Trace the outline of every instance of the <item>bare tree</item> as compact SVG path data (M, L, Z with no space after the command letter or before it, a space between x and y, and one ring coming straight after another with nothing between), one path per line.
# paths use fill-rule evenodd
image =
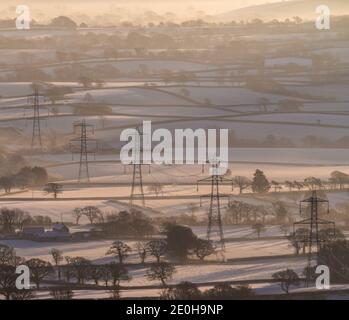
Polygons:
M15 283L17 276L18 276L15 271L17 265L24 263L24 259L17 256L15 251L13 248L6 245L0 244L0 295L4 296L6 300L14 299L19 298L20 292L16 290ZM29 291L28 293L28 298L31 296Z
M305 179L304 180L304 185L307 186L309 190L314 190L319 189L323 186L322 185L321 179L320 179L313 177L309 177Z
M239 190L239 193L242 194L244 190L250 187L252 183L252 181L246 177L241 176L237 176L233 178L233 183L238 186Z
M75 208L72 212L72 214L75 219L76 225L78 225L80 220L84 213L83 212L81 208Z
M158 263L160 262L161 256L162 256L166 253L167 249L167 245L166 241L162 240L151 240L153 241L149 241L146 246L147 246L147 250L149 253L151 255L155 257Z
M261 107L263 112L268 112L268 105L270 104L270 100L269 99L265 97L261 97L260 99L259 97L257 102Z
M195 214L199 209L198 205L194 203L189 203L187 207L189 212L190 212L193 217Z
M148 191L152 193L155 193L156 197L158 197L160 193L163 193L163 186L161 184L155 183L157 184L153 184L149 186L148 187Z
M252 227L255 231L257 234L259 240L260 238L261 231L262 233L265 229L265 226L261 223L257 223L253 225L252 226Z
M100 280L103 279L103 266L97 265L91 265L89 268L89 276L94 282L96 286L98 285Z
M10 300L15 289L15 284L16 278L17 276L15 271L17 267L10 265L1 265L0 268L0 295L4 296L6 300Z
M107 265L110 275L110 278L114 287L119 287L122 280L128 281L131 280L131 276L128 273L128 271L122 264L113 262Z
M161 262L159 263L154 263L152 264L147 272L147 276L149 280L157 280L161 281L162 285L166 287L166 281L172 278L172 277L175 272L175 267L171 264L167 262Z
M300 280L296 272L291 269L285 269L287 270L277 272L272 275L273 279L278 280L279 280L281 288L287 295L291 286L291 285L295 285L295 286L299 284L299 280Z
M25 224L30 222L30 218L29 214L19 209L15 209L1 208L0 213L0 225L2 225L2 229L4 233L12 233L14 232L16 227L21 230Z
M91 264L91 263L92 262L85 258L81 257L71 257L69 260L69 265L70 265L77 280L78 284L84 284L85 281L88 277Z
M301 183L296 181L293 182L295 188L299 191L305 186Z
M102 266L100 267L101 277L101 281L102 279L106 287L108 287L108 283L111 277L110 275L110 271L108 267L109 266Z
M118 240L118 241L113 242L112 246L110 248L107 252L106 255L113 255L116 257L118 257L119 263L122 264L124 260L132 250L130 246L129 246L123 242Z
M293 191L292 190L295 186L293 182L291 181L287 181L289 180L285 181L285 186L288 187L289 191Z
M62 193L62 185L55 183L50 183L45 186L44 191L48 194L53 194L53 197L56 199L59 193Z
M89 220L91 225L92 224L93 224L95 220L99 217L100 217L101 211L100 209L94 206L88 206L81 209L82 210L82 214L86 216Z
M144 264L148 251L147 248L147 244L143 242L139 241L136 245L137 251L140 258L142 264Z
M72 299L74 294L72 290L68 289L54 289L50 290L50 296L51 296L53 300L70 300Z
M270 182L272 183L271 184L274 189L274 192L276 192L282 189L282 188L279 182L278 182L274 180Z
M60 281L61 279L61 270L60 265L59 265L62 260L63 262L63 252L57 249L54 248L50 250L50 253L54 262L55 265L58 270L58 277Z
M198 239L196 243L195 247L193 251L198 258L203 261L205 258L206 257L211 255L215 253L215 248L212 241L208 240L200 239Z
M26 264L29 267L32 280L33 280L36 285L37 289L39 289L41 281L53 272L53 270L52 265L48 262L40 259L34 258L27 261Z

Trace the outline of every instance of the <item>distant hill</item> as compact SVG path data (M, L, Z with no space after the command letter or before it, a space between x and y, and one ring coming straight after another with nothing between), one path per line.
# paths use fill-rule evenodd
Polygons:
M282 1L274 3L268 3L260 5L246 7L225 13L216 16L219 21L233 21L248 20L258 18L265 20L280 19L291 18L295 16L298 16L304 19L315 19L316 15L315 10L318 5L325 4L329 6L332 14L337 15L349 14L349 0L328 0L323 3L318 0L292 0L290 1Z

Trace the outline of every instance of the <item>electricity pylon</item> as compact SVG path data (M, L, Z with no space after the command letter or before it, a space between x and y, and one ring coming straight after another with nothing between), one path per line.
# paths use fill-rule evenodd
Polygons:
M88 182L90 181L89 168L88 155L93 153L94 159L98 148L97 140L89 137L89 134L94 134L94 126L86 123L85 118L81 121L75 122L73 124L75 134L79 134L79 137L70 140L70 144L72 155L76 153L80 154L79 172L78 177L78 182L82 182L84 178Z
M37 147L40 148L42 147L41 126L40 121L41 121L40 116L39 93L39 89L38 86L34 86L33 91L34 89L34 94L29 96L27 100L28 106L24 107L24 116L27 121L28 118L26 116L26 111L27 109L31 111L31 116L29 119L32 119L32 132L31 145L31 149L33 149Z
M199 184L211 184L211 194L200 196L200 205L201 203L201 198L210 198L210 203L208 215L207 239L210 240L212 239L212 233L216 230L219 237L219 241L221 245L221 249L224 250L225 248L225 244L223 228L221 214L221 198L229 198L229 195L220 194L219 189L220 184L225 183L231 183L233 189L233 181L224 177L220 173L220 166L219 162L213 162L211 165L211 176L197 181L197 191L199 191Z
M32 135L31 148L33 148L38 144L41 149L42 146L41 132L40 121L40 116L39 99L39 95L38 88L35 88L34 93L33 113L33 122Z
M133 159L131 164L133 168L132 178L132 182L130 200L130 207L133 208L135 200L140 200L143 206L145 206L145 201L143 185L142 168L145 164L142 163L143 155L143 145L144 135L142 131L137 127L137 133L134 137L133 142L134 140L134 146ZM150 167L148 164L149 168L149 174L150 172Z
M34 83L33 88L34 93L28 96L27 100L28 106L24 106L24 112L23 116L25 120L25 125L27 128L27 121L28 119L32 120L32 132L31 145L31 149L38 148L42 148L42 137L41 132L42 134L41 125L42 118L40 115L40 109L47 109L47 116L49 116L49 111L47 107L40 105L40 97L42 97L39 92L39 86ZM30 115L28 118L26 110L30 110ZM46 124L47 127L47 121Z
M329 213L329 201L327 200L318 198L316 190L313 190L311 197L300 201L300 214L302 215L302 204L308 204L309 210L309 217L301 221L294 223L294 235L296 235L297 228L307 229L307 232L301 235L297 235L298 239L296 240L304 244L307 248L308 264L307 263L306 285L308 286L311 280L311 274L310 269L312 265L313 254L318 258L318 254L323 243L326 242L326 238L320 235L320 228L329 232L333 232L333 237L335 234L335 223L330 221L319 218L319 204L327 204L327 213Z

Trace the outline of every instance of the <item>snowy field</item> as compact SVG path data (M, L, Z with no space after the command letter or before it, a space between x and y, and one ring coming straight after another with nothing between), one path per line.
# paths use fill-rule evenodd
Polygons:
M116 260L111 255L105 255L113 242L112 240L105 240L82 242L73 242L69 243L65 242L37 242L26 240L0 240L0 243L14 247L18 255L28 259L32 257L48 261L52 261L52 257L49 252L52 248L56 248L62 251L65 256L82 256L96 264L103 264L111 262ZM223 262L231 259L235 259L261 257L271 257L281 255L292 255L294 252L289 242L286 240L247 240L240 242L227 242L225 253L219 252L215 255L206 258L207 261L219 261ZM133 250L129 256L124 261L128 263L139 263L140 259L137 253L136 246L136 241L127 241L123 241L128 244ZM227 239L231 234L234 237L239 237L238 234L227 232ZM154 257L147 257L146 262L154 262ZM75 227L70 231L80 231L85 229ZM198 236L205 238L207 234L200 232ZM252 236L252 229L250 228L249 236ZM262 236L266 235L262 232Z
M47 170L50 180L62 184L63 190L54 201L52 194L45 193L42 186L19 190L15 186L11 195L0 189L0 206L24 210L34 216L49 216L53 222L65 222L73 233L92 229L86 217L82 217L78 226L71 212L76 208L95 205L106 214L128 210L132 179L132 168L121 165L119 160L120 134L123 129L140 126L143 120L151 120L153 131L159 128L176 129L227 129L237 138L232 145L259 146L271 134L277 139L288 138L296 145L304 146L303 139L307 136L324 138L331 142L342 138L344 143L349 135L348 90L346 76L349 60L349 50L345 41L335 33L303 33L273 34L246 32L236 34L227 27L222 34L213 34L208 25L198 38L200 48L195 48L196 42L188 43L187 35L200 28L165 27L137 28L137 32L152 36L159 31L173 40L173 58L164 58L172 55L172 49L147 49L137 59L134 47L122 49L127 43L126 37L133 28L128 27L67 30L29 30L25 31L1 30L1 36L14 38L39 39L58 36L70 38L85 34L87 48L91 32L124 38L117 51L123 55L117 58L105 58L105 48L115 44L99 42L84 51L80 48L61 48L82 56L75 61L59 61L56 50L49 45L18 49L0 49L0 76L3 80L14 79L27 79L28 75L19 73L18 68L25 65L44 73L57 80L67 78L66 82L40 82L44 89L55 86L71 88L70 93L58 98L54 105L49 99L40 98L41 130L45 147L51 144L54 135L60 146L67 146L73 135L73 123L83 118L96 129L94 136L108 152L89 159L90 185L77 183L79 156L66 153L24 155L30 166L44 166ZM235 200L266 208L268 213L265 227L259 241L252 225L223 225L226 249L208 257L201 263L192 255L188 264L180 263L168 254L162 259L174 263L176 271L169 284L182 282L207 283L201 290L211 288L213 282L265 279L267 283L251 284L257 294L281 294L280 285L268 282L274 272L293 268L300 277L307 262L306 257L295 257L293 248L285 235L292 231L276 224L268 218L274 214L273 202L283 200L291 218L300 221L299 204L305 191L262 194L252 194L249 189L240 195L237 186L232 190L230 185L220 186L220 192ZM327 181L333 171L349 172L349 149L331 148L249 148L229 148L229 167L232 176L245 176L252 179L256 169L262 170L269 181L302 181L311 176ZM203 185L197 190L196 181L209 176L208 166L194 165L152 165L150 170L143 168L144 193L147 198L142 212L154 220L192 214L203 222L191 227L198 237L205 239L207 230L206 221L211 201L207 197L200 203L200 197L211 192L211 185ZM22 82L0 82L0 130L4 133L2 151L22 151L30 146L32 129L31 109L32 81ZM114 240L97 240L82 242L37 242L26 240L0 240L0 244L4 244L14 247L18 255L27 259L37 258L52 262L50 250L56 248L62 251L64 256L83 257L95 264L104 264L115 261L115 257L106 254ZM135 239L127 238L126 243L133 249L126 261L132 279L128 282L122 281L121 285L130 287L121 291L122 297L158 297L160 290L153 287L137 290L136 286L160 286L159 281L150 281L146 275L148 266L140 264ZM321 85L314 81L313 54L331 54L342 64L324 71L340 78ZM77 82L78 77L57 77L58 71L75 67L88 75L97 69L115 68L115 74L97 77L104 84L85 86ZM230 60L220 39L227 37L232 41L246 42L245 56ZM337 206L348 203L348 191L332 191L325 194L330 203L331 213ZM268 89L249 82L250 77L262 75L266 75L284 87ZM73 292L76 299L109 298L110 292L91 290ZM281 112L280 103L285 100L297 100L301 105L296 112ZM159 198L148 186L159 183L163 188ZM221 199L222 216L226 215L228 199ZM302 67L303 71L286 71L289 64ZM50 298L49 292L39 292L38 299ZM181 79L182 72L190 72L192 77ZM259 61L254 61L254 50L258 51ZM207 48L202 48L201 40L207 40ZM172 80L164 79L165 73L172 75ZM155 258L147 257L146 263L154 262ZM213 234L212 239L217 242L219 235ZM300 286L295 292L306 290ZM159 232L154 238L164 237ZM326 48L328 39L332 48ZM191 49L181 48L181 43Z

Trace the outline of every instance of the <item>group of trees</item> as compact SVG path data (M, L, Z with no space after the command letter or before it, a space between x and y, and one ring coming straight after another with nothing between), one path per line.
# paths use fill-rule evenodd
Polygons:
M343 172L339 171L333 171L330 175L329 179L327 180L322 179L310 176L306 178L302 181L293 181L287 180L282 182L273 180L271 181L268 180L263 171L257 169L255 172L252 180L247 177L243 176L237 176L233 177L233 181L234 185L238 188L240 194L249 189L256 193L266 193L270 191L277 192L285 189L288 191L317 190L326 189L337 189L341 190L348 187L349 183L349 175Z
M235 200L229 202L227 208L226 212L224 216L224 220L225 224L234 224L249 223L264 222L268 213L264 206L259 206L240 201Z
M157 230L156 225L153 220L146 215L141 212L136 210L129 211L131 212L123 211L116 213L109 213L99 225L105 235L114 237L116 236L135 237L139 238L140 237L148 236L154 234Z
M115 241L105 254L115 256L115 261L101 265L96 265L84 257L76 257L64 256L63 252L54 248L50 252L53 263L35 258L30 259L26 261L22 258L17 256L13 248L0 244L0 294L7 299L29 299L35 296L34 291L40 288L42 283L47 279L53 280L56 275L60 282L61 288L51 290L50 295L55 299L70 299L74 296L71 287L74 282L82 286L92 283L97 286L105 286L105 290L111 293L111 298L116 299L120 298L120 286L122 281L130 281L129 266L125 264L125 260L132 251L131 247L121 241ZM167 241L161 240L153 240L146 243L137 243L137 251L143 265L148 255L154 256L155 261L147 264L146 278L151 281L159 281L163 288L160 298L169 300L222 299L245 299L252 298L254 294L250 288L244 286L233 287L226 283L216 285L211 289L201 292L195 284L188 282L183 282L171 287L168 286L168 281L172 279L176 269L174 265L161 259L164 255L170 253L180 255L188 254L190 245L184 243L194 238L187 227L173 225L167 227ZM349 245L344 236L328 240L321 246L318 257L318 264L328 265L331 271L331 282L347 282L349 274L346 267L349 262ZM310 270L306 267L303 271L303 280L292 268L275 272L272 276L286 294L289 294L291 286L297 286L306 278L315 281L315 267ZM17 276L15 272L16 267L21 264L27 265L30 270L31 280L35 285L35 289L18 291L14 284ZM173 245L174 240L179 238L175 235L186 238L180 244ZM206 240L195 239L201 243Z
M326 242L323 242L318 253L317 260L318 258L317 264L329 267L331 283L348 283L349 275L348 264L349 266L349 243L342 234L338 230L339 234L338 237L329 236L332 238L328 239L329 230L322 230L324 231L321 237L326 238ZM292 269L288 269L277 272L272 275L273 279L279 282L281 289L288 295L291 286L296 286L300 285L302 281L308 281L313 282L317 279L316 270L316 266L308 266L304 268L302 273L303 279Z
M302 254L300 253L305 254L308 246L308 240L310 236L309 232L311 231L307 228L298 228L290 233L287 237L291 244L295 250L296 255ZM340 230L331 228L326 228L319 230L318 235L320 242L320 249L325 245L336 243L340 243L345 240L345 236Z
M120 299L120 287L121 281L130 281L131 277L126 266L121 262L112 262L102 265L95 265L89 260L82 257L74 257L64 256L62 251L53 248L50 252L53 263L36 258L33 258L26 261L17 255L14 249L5 245L0 245L0 293L6 300L30 299L35 297L35 291L41 288L42 283L49 278L52 281L57 274L61 286L50 290L50 294L53 299L59 300L63 299L67 300L73 298L73 293L71 289L73 281L82 286L92 282L96 286L104 285L107 292L110 292L110 298L115 299ZM146 276L150 281L159 281L162 285L163 289L160 295L161 299L173 300L214 299L239 299L248 298L253 296L253 291L247 287L240 286L236 288L224 283L215 286L211 289L201 292L195 284L188 282L184 282L169 288L166 282L171 279L175 271L174 265L163 261L158 261L149 265ZM28 265L30 272L31 280L36 286L28 290L20 290L16 289L15 283L17 276L16 267L20 265ZM116 246L114 244L111 249L114 250Z
M163 256L168 255L180 260L183 261L187 260L189 255L194 256L203 261L209 255L215 254L216 249L212 241L198 238L189 227L173 224L168 224L165 228L164 232L166 236L166 240L151 240L147 242L138 242L136 246L136 250L142 264L146 262L147 257L153 257L156 261L156 263L160 263ZM106 254L115 256L118 263L124 263L126 258L128 257L132 250L132 248L122 241L119 240L114 242Z
M11 247L1 244L0 245L0 296L2 296L7 300L16 300L29 299L35 296L31 290L18 290L15 285L15 282L18 275L16 273L16 268L20 265L24 263L24 259L16 255L15 250Z
M0 246L0 294L6 294L7 299L14 299L15 287L14 289L15 272L15 268L19 263L27 265L30 269L31 279L38 290L44 280L49 278L51 279L56 276L60 281L65 280L65 286L60 290L55 289L50 293L53 298L63 298L67 299L72 297L72 293L68 286L75 281L78 285L83 285L90 281L97 285L103 284L112 294L113 298L120 298L120 281L127 281L131 280L125 260L132 251L131 247L122 241L118 240L112 244L106 254L115 257L115 261L101 265L95 265L89 260L83 257L76 257L64 256L63 252L57 249L52 249L50 252L52 259L53 265L49 262L40 259L34 258L27 261L16 256L15 252L12 248L2 245ZM165 232L167 236L167 240L153 240L146 242L138 242L135 248L140 259L141 264L145 264L148 257L153 257L156 262L152 261L147 264L148 268L145 276L151 281L159 281L165 290L167 286L167 281L171 279L176 270L174 265L162 259L165 255L172 255L181 259L186 259L188 254L196 254L197 257L202 260L207 256L214 253L215 249L212 243L209 241L197 238L192 232L190 228L177 225L168 225ZM1 266L3 262L14 264L11 268L12 277L2 279L9 274L4 275L4 271ZM175 293L170 289L166 294L169 299ZM2 284L5 279L7 284ZM32 298L33 293L29 290Z
M5 207L0 209L0 232L6 234L10 234L15 233L16 229L21 230L26 226L47 226L52 224L51 218L47 216L35 215L37 216L32 216L28 213L19 209L13 208L15 209L5 208Z
M87 207L77 208L79 207L75 208L72 212L72 215L75 220L75 223L78 225L82 217L86 217L90 223L91 224L93 224L99 222L103 222L104 218L103 212L97 207L93 206L85 206Z
M41 167L24 167L17 173L12 175L8 175L0 177L0 188L6 192L10 192L12 188L17 187L22 189L26 187L31 186L46 184L48 179L48 175L46 169Z
M335 239L334 241L328 241L321 246L318 256L318 263L329 267L331 280L332 283L349 283L349 241L343 236Z
M166 289L161 292L160 298L166 300L232 300L251 299L254 295L254 291L247 286L240 286L234 287L226 283L219 284L214 286L213 288L201 291L196 284L189 282L182 282L171 288Z
M268 209L265 207L260 205L256 205L241 201L234 200L229 202L226 211L225 215L223 217L225 224L252 224L256 226L260 224L264 224L267 220L282 224L288 221L292 220L291 214L285 203L281 201L277 201L272 204L272 209ZM257 228L260 229L260 226Z

